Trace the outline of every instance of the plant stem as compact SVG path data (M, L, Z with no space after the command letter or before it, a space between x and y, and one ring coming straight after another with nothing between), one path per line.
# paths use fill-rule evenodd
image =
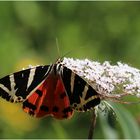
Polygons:
M92 139L94 134L94 131L96 123L96 114L94 109L93 112L90 126L89 130L88 139Z

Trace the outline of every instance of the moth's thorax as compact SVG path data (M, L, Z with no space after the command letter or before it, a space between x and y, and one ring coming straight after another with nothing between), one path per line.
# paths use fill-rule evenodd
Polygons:
M60 75L61 75L61 74L63 70L63 65L59 63L55 63L57 64L52 64L51 73L53 73L55 76Z

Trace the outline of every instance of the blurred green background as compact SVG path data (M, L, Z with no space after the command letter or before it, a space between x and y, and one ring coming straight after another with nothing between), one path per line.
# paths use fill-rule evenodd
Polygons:
M44 2L0 2L0 78L8 74L16 71L28 66L30 64L34 65L39 64L49 64L54 62L57 58L71 52L65 56L82 59L87 58L96 61L103 62L107 60L112 62L114 64L118 61L124 62L135 67L140 68L140 2L63 2ZM91 119L91 112L79 113L75 113L72 119L59 121L52 118L53 117L48 117L41 119L32 118L22 111L21 105L9 103L2 99L0 101L0 138L87 138ZM116 122L108 115L99 114L97 121L94 138L140 138L140 105L121 105L117 103L113 105L118 117L118 121ZM58 54L57 48L56 37L58 40L60 54Z

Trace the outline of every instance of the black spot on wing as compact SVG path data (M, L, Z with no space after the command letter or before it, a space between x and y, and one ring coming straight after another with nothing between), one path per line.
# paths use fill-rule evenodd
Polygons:
M31 110L29 111L29 115L34 116L35 114L35 112Z
M58 112L59 110L60 109L56 106L54 106L52 110L54 112Z
M43 93L42 92L41 90L37 89L36 92L39 96L40 97L41 97Z
M48 112L49 110L49 108L47 106L43 105L40 107L41 112L42 111Z
M13 104L14 100L15 99L10 99L10 103L11 101ZM8 101L9 101L9 100L8 99Z
M65 108L64 108L62 112L65 114L72 111L72 108L71 107L67 107Z
M78 108L78 111L83 111L83 108ZM86 111L86 110L85 109L85 111Z
M30 109L35 110L36 110L36 106L33 104L29 102L27 101L29 100L27 100L23 102L23 109L27 107Z
M60 94L60 99L64 99L66 97L66 93L64 92Z
M69 117L68 114L64 114L62 117L66 119L67 118Z
M64 118L68 118L69 117L69 113L72 113L73 111L71 107L69 107L71 106L67 107L62 110L63 114L62 118L63 117Z

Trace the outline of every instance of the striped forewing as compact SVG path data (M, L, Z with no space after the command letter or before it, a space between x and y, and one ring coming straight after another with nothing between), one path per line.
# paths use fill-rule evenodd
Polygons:
M66 93L68 94L70 101L71 106L76 110L79 111L87 111L93 108L97 105L100 104L100 97L99 97L97 92L82 78L79 76L74 72L70 69L64 66L61 66L61 76L63 83L65 87Z
M23 70L4 77L0 79L0 96L8 101L15 102L22 102L34 92L43 82L47 77L51 70L53 66L54 65L46 65L44 66L39 66Z

